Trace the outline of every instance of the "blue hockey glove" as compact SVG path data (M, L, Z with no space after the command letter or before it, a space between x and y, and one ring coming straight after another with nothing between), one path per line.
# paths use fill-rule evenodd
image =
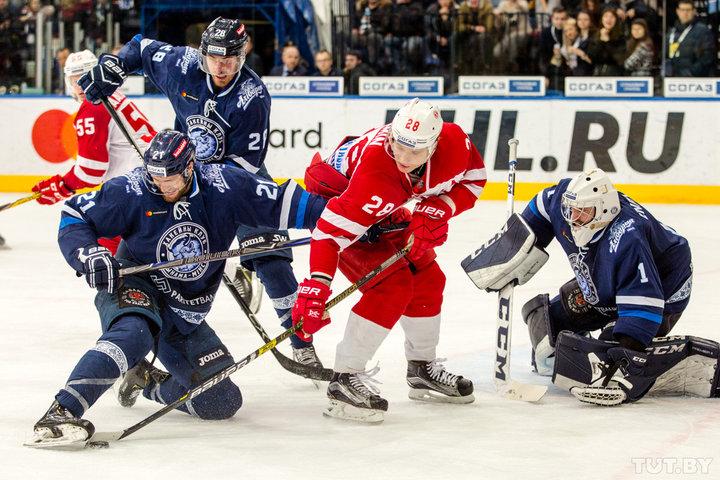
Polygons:
M99 103L102 98L107 98L113 94L123 83L127 75L123 61L114 55L108 54L102 54L98 64L90 71L85 74L78 80L78 84L83 90L88 101L95 103Z
M77 253L79 261L83 263L83 269L86 280L90 287L95 288L100 291L105 290L112 295L121 285L122 280L119 274L120 265L107 248L99 246L80 248Z

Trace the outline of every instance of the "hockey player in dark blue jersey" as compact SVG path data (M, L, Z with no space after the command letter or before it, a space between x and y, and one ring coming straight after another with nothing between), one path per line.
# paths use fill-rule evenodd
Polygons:
M142 389L145 397L164 404L172 403L189 389L234 363L230 352L205 321L220 283L225 261L199 263L137 275L119 277L119 266L151 263L227 250L239 225L262 226L276 229L313 227L325 204L325 199L309 194L292 181L281 186L238 168L195 162L195 148L186 134L165 129L155 137L145 154L144 166L109 181L98 191L74 197L63 205L59 234L59 246L68 263L98 291L95 302L101 318L102 334L94 347L82 357L48 411L35 425L33 446L50 446L87 440L94 432L92 424L81 417L118 378L130 371L120 389L121 404L132 405ZM227 378L185 404L179 409L202 419L224 419L233 416L243 403L239 388ZM97 238L121 235L124 240L115 258L97 243ZM151 350L170 373L162 372L143 359Z
M271 99L266 87L254 72L245 65L245 46L248 40L244 25L238 21L219 17L207 27L202 36L199 50L189 47L177 47L155 40L143 38L138 35L125 45L118 55L102 55L97 67L79 80L88 100L95 102L110 95L121 84L128 73L142 71L147 78L169 98L176 115L175 129L188 133L196 147L198 159L204 162L229 162L267 178L271 178L263 165L268 147L269 121ZM287 327L291 325L290 311L297 294L297 282L291 267L292 254L288 251L259 255L246 258L236 273L235 284L256 313L262 293L249 270L254 270L265 287L283 326ZM291 340L295 359L301 363L318 367L322 366L311 344L294 335ZM278 233L287 237L287 232L271 232L243 227L238 233L238 242L256 245ZM256 291L250 296L254 282Z
M656 219L644 207L616 190L603 170L596 169L542 190L532 199L521 215L514 215L497 236L463 262L463 267L477 285L488 290L498 290L511 281L523 284L543 265L548 256L543 250L553 239L557 239L567 256L576 277L560 288L560 294L551 300L548 294L539 295L523 305L522 314L529 328L533 352L532 363L537 373L552 376L555 384L568 389L581 401L603 405L613 405L639 399L651 390L666 393L689 393L707 397L719 395L717 365L720 349L716 342L695 337L666 337L681 316L689 301L692 283L691 251L686 239ZM589 338L589 331L600 330L598 339Z

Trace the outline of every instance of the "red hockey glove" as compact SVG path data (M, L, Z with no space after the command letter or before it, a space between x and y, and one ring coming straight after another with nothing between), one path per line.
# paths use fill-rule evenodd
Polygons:
M416 262L422 258L427 252L435 247L442 245L447 239L448 235L448 221L452 216L452 211L450 206L444 201L438 197L429 197L418 204L414 210L410 224L406 231L408 235L414 234L414 241L411 249L407 256L408 260L412 262Z
M63 179L60 175L56 175L47 179L43 180L33 187L31 191L40 193L42 195L37 200L38 203L45 205L51 205L68 198L72 196L75 192L66 185Z
M325 304L332 293L329 286L315 279L306 279L298 286L298 297L292 311L293 326L302 320L303 324L301 329L296 332L296 335L304 341L311 341L313 334L326 325L330 323L330 318L324 319L325 308Z

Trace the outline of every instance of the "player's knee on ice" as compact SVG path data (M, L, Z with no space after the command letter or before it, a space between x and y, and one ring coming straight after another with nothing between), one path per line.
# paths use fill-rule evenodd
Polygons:
M241 408L243 399L239 387L233 383L230 379L226 378L209 390L191 400L188 409L197 416L204 420L222 420L230 418Z

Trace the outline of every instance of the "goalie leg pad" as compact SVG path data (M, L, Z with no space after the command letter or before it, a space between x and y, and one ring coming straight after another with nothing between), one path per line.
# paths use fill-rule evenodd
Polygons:
M624 375L621 367L613 376L612 380L604 387L603 382L612 363L607 353L609 349L617 346L616 342L606 342L584 337L564 330L558 335L553 383L561 388L570 390L591 387L588 391L597 393L597 398L589 403L609 405L638 400L648 393L655 395L692 395L707 398L720 396L720 374L718 368L718 360L720 356L720 345L713 341L691 336L676 336L656 338L646 350L648 357L646 366L640 375ZM605 401L614 403L600 403Z
M546 262L548 258L548 254L540 248L535 247L536 236L524 219L519 214L513 214L497 234L484 245L463 260L460 265L476 286L487 291L498 291L513 282L520 286L530 280L534 275Z
M549 308L550 303L548 294L540 294L529 301L522 307L522 316L528 328L532 347L531 361L535 371L539 374L545 376L552 376L555 349L554 348L554 341L557 335L556 327L551 320Z

